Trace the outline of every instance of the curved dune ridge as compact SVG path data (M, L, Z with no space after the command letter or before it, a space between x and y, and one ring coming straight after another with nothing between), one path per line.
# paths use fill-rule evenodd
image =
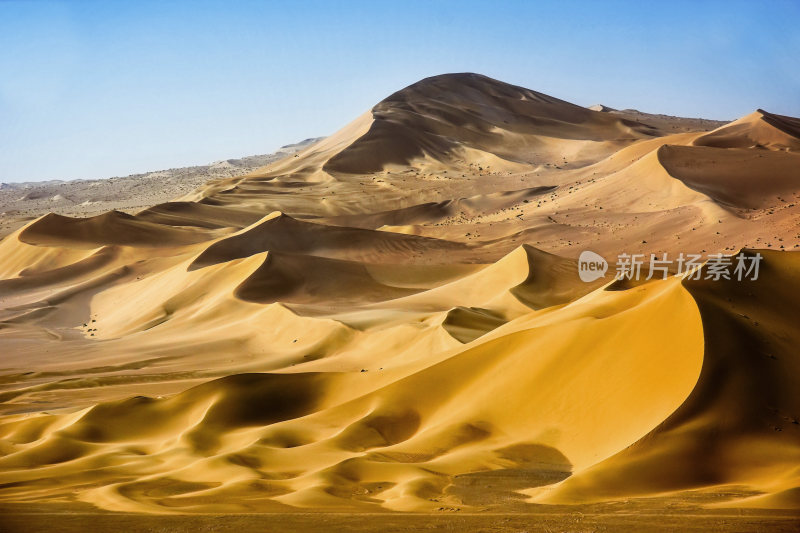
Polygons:
M368 263L383 262L406 262L424 254L429 262L435 254L466 251L466 247L458 243L436 241L429 238L370 231L361 229L310 223L296 220L280 212L275 212L240 232L216 242L204 250L192 264L190 269L228 261L266 251L293 253L338 259L353 259Z
M596 111L478 75L456 74L425 79L388 97L334 135L246 176L216 180L184 197L131 215L114 211L84 220L51 214L30 222L0 242L0 502L86 502L107 510L162 513L340 510L356 511L523 510L532 506L644 501L670 505L797 509L800 477L800 406L798 402L800 255L788 251L800 247L798 120L760 111L712 131L687 131L686 118L677 134L602 109ZM618 254L740 253L762 258L758 280L724 280L691 279L675 275L635 283L613 282ZM583 283L577 258L584 249L604 255L610 265L604 277Z
M176 246L201 242L208 239L208 233L190 228L167 227L140 220L133 216L114 210L103 215L84 219L67 217L54 214L47 215L26 226L18 235L19 240L28 244L53 247L72 247L95 248L99 245L153 246Z
M723 148L761 148L797 152L800 148L800 122L797 118L774 114L759 109L753 113L701 136L693 141L693 145Z

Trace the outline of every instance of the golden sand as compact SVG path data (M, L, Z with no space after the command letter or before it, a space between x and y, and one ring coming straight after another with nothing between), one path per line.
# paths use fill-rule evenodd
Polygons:
M13 503L84 502L105 510L153 513L239 513L257 511L413 511L510 509L519 504L582 505L710 493L699 506L792 509L800 507L799 330L800 254L782 252L799 246L800 144L798 120L759 111L715 130L674 134L609 112L594 111L477 75L431 77L394 94L334 135L247 176L215 180L183 198L130 215L114 211L84 220L51 214L37 219L0 241L0 501ZM639 283L580 282L575 259L586 248L613 258L619 253L731 253L757 248L764 258L758 281L690 281L676 276Z

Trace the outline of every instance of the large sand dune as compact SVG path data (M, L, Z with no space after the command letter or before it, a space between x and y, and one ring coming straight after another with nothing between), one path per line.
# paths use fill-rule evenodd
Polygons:
M521 511L536 505L581 505L647 501L663 506L795 509L800 507L799 303L800 255L781 252L800 247L800 130L797 119L759 111L712 131L671 130L669 116L647 124L647 116L589 109L472 73L425 79L388 97L341 131L252 173L210 181L195 191L132 215L114 211L89 218L43 215L0 241L0 500L13 503L82 502L107 510L158 513L341 511ZM674 276L641 283L612 281L618 253L738 253L764 257L757 281L695 280ZM579 279L576 258L585 249L604 254L611 263L607 276L586 284Z

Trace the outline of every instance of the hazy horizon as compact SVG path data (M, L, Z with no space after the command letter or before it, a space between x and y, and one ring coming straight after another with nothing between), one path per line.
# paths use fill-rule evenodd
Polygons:
M790 30L800 15L799 4L779 1L760 7L743 2L672 3L668 6L641 6L631 2L606 3L574 2L541 5L513 2L492 6L476 3L446 2L395 5L352 3L347 11L324 3L240 3L232 7L214 2L128 5L93 2L0 2L0 141L4 147L0 165L0 182L105 178L203 164L218 160L272 152L282 145L331 134L393 92L426 77L451 72L475 72L585 106L597 104L679 116L733 120L760 108L779 114L800 116L800 35Z

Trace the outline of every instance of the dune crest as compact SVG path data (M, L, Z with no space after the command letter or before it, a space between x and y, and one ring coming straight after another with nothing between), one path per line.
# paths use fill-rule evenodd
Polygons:
M760 109L748 115L699 137L692 143L698 146L705 146L721 148L759 148L797 152L800 148L800 121L796 118L769 113Z

